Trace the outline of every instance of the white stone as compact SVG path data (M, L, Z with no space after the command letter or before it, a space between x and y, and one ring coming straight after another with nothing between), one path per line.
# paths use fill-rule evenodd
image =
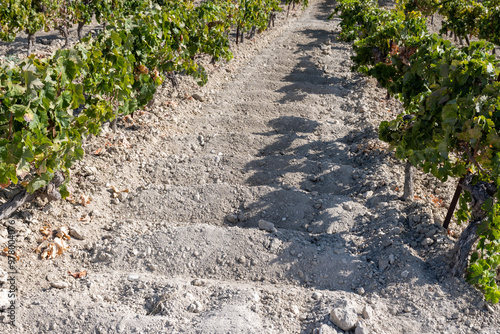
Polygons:
M319 330L318 334L338 334L338 331L330 326L329 326L326 324L322 324L322 325L319 329Z
M53 287L59 289L64 289L69 287L69 284L67 282L61 281L50 282L51 287Z
M356 310L356 306L352 301L346 300L340 300L336 303L336 307L331 310L330 315L330 320L336 325L344 331L353 330L355 326L358 321L358 316Z
M373 318L374 311L373 310L370 306L366 305L365 305L363 309L362 314L363 318L368 320Z
M312 298L316 300L318 300L322 298L322 294L316 291L316 292L313 293Z
M139 279L139 276L135 274L130 274L127 279L130 281L135 281Z
M428 246L433 244L434 242L434 240L430 238L426 238L422 241L422 245L424 246Z
M362 321L358 321L356 324L355 334L367 334L371 333L371 332L368 328L366 324Z

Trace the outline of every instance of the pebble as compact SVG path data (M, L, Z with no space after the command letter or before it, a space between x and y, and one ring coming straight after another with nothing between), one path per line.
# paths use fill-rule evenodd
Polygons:
M195 301L189 305L187 310L190 312L194 313L198 313L202 312L202 305L199 301Z
M343 205L343 209L347 211L352 211L353 208L351 207L353 206L347 203L344 203Z
M364 295L365 293L365 291L363 287L359 287L357 290L357 293L360 295Z
M268 232L275 233L277 232L277 230L274 225L273 223L263 220L259 220L259 229L264 230Z
M235 214L230 214L226 216L226 220L230 223L234 224L238 223L238 216Z
M370 331L366 324L362 321L358 321L356 324L355 334L366 334L370 333Z
M69 287L69 284L67 282L61 281L56 281L54 282L50 282L50 286L59 289L64 289Z
M340 328L345 331L353 330L358 322L358 316L356 310L355 304L351 301L345 299L337 300L337 306L331 310L329 318L334 324Z
M409 271L407 270L405 270L401 272L401 276L404 278L407 278L409 275Z
M428 246L433 244L434 242L434 240L430 238L425 238L422 242L421 244L424 246Z
M193 99L194 99L200 102L204 102L204 98L200 95L196 93L195 93L192 95Z
M319 329L318 334L336 334L338 333L337 330L326 324L322 324L322 325Z
M380 271L382 271L386 269L389 265L389 261L386 259L380 259L378 262L378 266Z
M70 228L69 235L78 240L84 240L85 238L83 234L79 229L74 228Z
M131 274L126 278L130 281L135 281L139 279L139 275L135 274Z
M195 286L202 287L200 286L205 286L205 282L203 280L199 279L194 279L191 284Z
M368 320L369 319L373 318L374 311L373 310L369 305L365 305L363 309L362 314L363 318Z
M312 298L316 300L318 300L322 298L322 294L316 291L316 292L313 293Z
M390 254L389 257L389 264L393 264L395 261L395 256L392 254Z

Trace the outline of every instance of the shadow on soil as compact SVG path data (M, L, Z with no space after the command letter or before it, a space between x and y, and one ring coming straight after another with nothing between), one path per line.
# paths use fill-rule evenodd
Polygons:
M409 231L408 235L394 236L370 231L384 228L384 220L371 221L369 212L379 209L379 203L399 201L396 196L378 195L363 203L353 200L352 196L360 193L365 185L362 180L354 180L353 176L359 168L367 167L355 163L358 153L351 153L344 144L360 140L358 131L354 131L335 141L316 140L311 142L305 139L319 129L319 123L309 119L289 116L273 119L269 123L273 130L260 136L276 136L276 141L261 150L260 159L250 162L246 167L250 175L246 182L250 185L269 185L273 190L252 203L245 205L240 211L246 215L247 221L238 223L241 228L258 228L260 221L270 222L277 228L277 232L269 234L270 245L276 244L275 239L279 240L279 255L275 261L289 268L286 277L290 282L319 289L355 292L358 287L363 287L367 292L382 295L387 287L401 279L401 271L405 268L399 268L382 262L393 253L422 272L411 284L420 285L438 283L437 273L408 246L412 237L408 222L403 223ZM362 136L376 138L376 134L368 132ZM303 332L310 332L311 328L304 324ZM444 262L444 256L439 256L440 260ZM366 164L377 163L369 160ZM283 233L284 229L293 233Z
M312 135L322 131L322 123L303 117L284 116L268 121L272 131L258 135L276 137L275 141L260 151L259 158L247 164L245 168L248 172L247 185L268 185L273 190L251 203L246 203L241 209L247 220L238 224L244 228L257 228L262 221L270 222L277 228L276 232L269 234L270 246L278 244L279 254L275 261L289 268L285 276L291 283L319 289L355 292L358 287L364 287L366 292L384 295L388 288L401 280L401 272L407 267L385 264L384 260L393 254L404 260L421 273L410 282L415 286L438 283L437 273L409 246L412 231L396 236L376 232L386 224L383 218L374 219L369 212L381 209L379 204L400 200L394 195L376 195L366 202L353 200L353 196L363 193L366 185L362 180L356 180L353 176L359 170L380 162L374 158L361 163L358 158L363 152L352 153L349 148L354 144L361 144L364 139L377 139L376 131L351 131L346 136L329 141L319 139L311 141ZM286 103L303 100L310 94L338 94L334 86L356 85L340 78L326 76L325 71L319 68L310 56L303 56L293 71L282 79L290 84L278 90L286 95L277 103ZM333 35L325 30L307 29L302 32L315 41L301 46L301 51L313 51ZM333 9L333 2L327 2L318 18L325 19ZM315 324L303 324L302 332L311 332ZM433 261L444 260L444 256L437 256ZM406 220L400 223L407 228L409 224ZM319 307L319 302L313 303L312 307ZM284 229L293 233L283 233Z

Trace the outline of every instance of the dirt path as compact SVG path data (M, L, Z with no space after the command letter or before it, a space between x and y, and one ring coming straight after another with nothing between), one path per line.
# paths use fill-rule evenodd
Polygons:
M342 329L364 333L500 333L500 308L483 304L481 295L462 281L448 278L446 255L454 242L438 227L447 209L433 204L453 190L453 182L442 184L422 175L416 184L421 201L402 203L403 168L377 139L377 124L398 109L374 83L349 72L351 47L335 40L337 20L326 21L333 8L334 1L315 1L299 18L267 34L260 44L248 42L233 64L213 71L212 83L197 92L202 100L182 99L172 90L161 91L153 108L135 117L134 124L124 123L118 133L107 132L88 143L86 160L78 165L73 176L74 196L89 195L93 200L86 206L65 202L29 207L15 223L23 242L34 247L41 224L69 224L83 234L84 240L71 240L71 248L64 256L46 262L37 259L35 254L26 254L18 264L17 285L19 292L16 333L343 333ZM89 276L76 280L66 273L86 269Z

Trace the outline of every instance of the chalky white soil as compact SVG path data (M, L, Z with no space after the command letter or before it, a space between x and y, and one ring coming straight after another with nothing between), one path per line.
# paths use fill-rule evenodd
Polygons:
M238 46L234 45L235 59L227 64L208 65L211 80L207 86L199 88L184 77L176 90L167 81L151 106L135 114L132 119L121 120L116 134L105 127L101 136L89 140L86 145L87 156L71 170L75 202L33 203L14 216L21 258L17 264L17 328L0 323L0 333L442 333L500 333L500 308L483 303L482 295L464 281L448 277L449 255L455 241L440 228L456 180L443 183L419 173L415 201L402 202L403 166L377 138L378 123L394 116L401 109L374 81L350 72L352 47L337 40L339 19L327 20L336 2L317 0L304 13L280 14L276 27ZM67 224L82 235L84 240L70 239L70 249L56 259L42 260L33 251L39 244L41 225L48 223L54 228ZM87 276L76 280L67 273L87 270ZM91 198L89 205L79 204L82 194ZM7 270L7 257L0 257L0 268ZM5 312L0 313L1 322L9 322ZM6 237L6 228L1 228L0 237Z

